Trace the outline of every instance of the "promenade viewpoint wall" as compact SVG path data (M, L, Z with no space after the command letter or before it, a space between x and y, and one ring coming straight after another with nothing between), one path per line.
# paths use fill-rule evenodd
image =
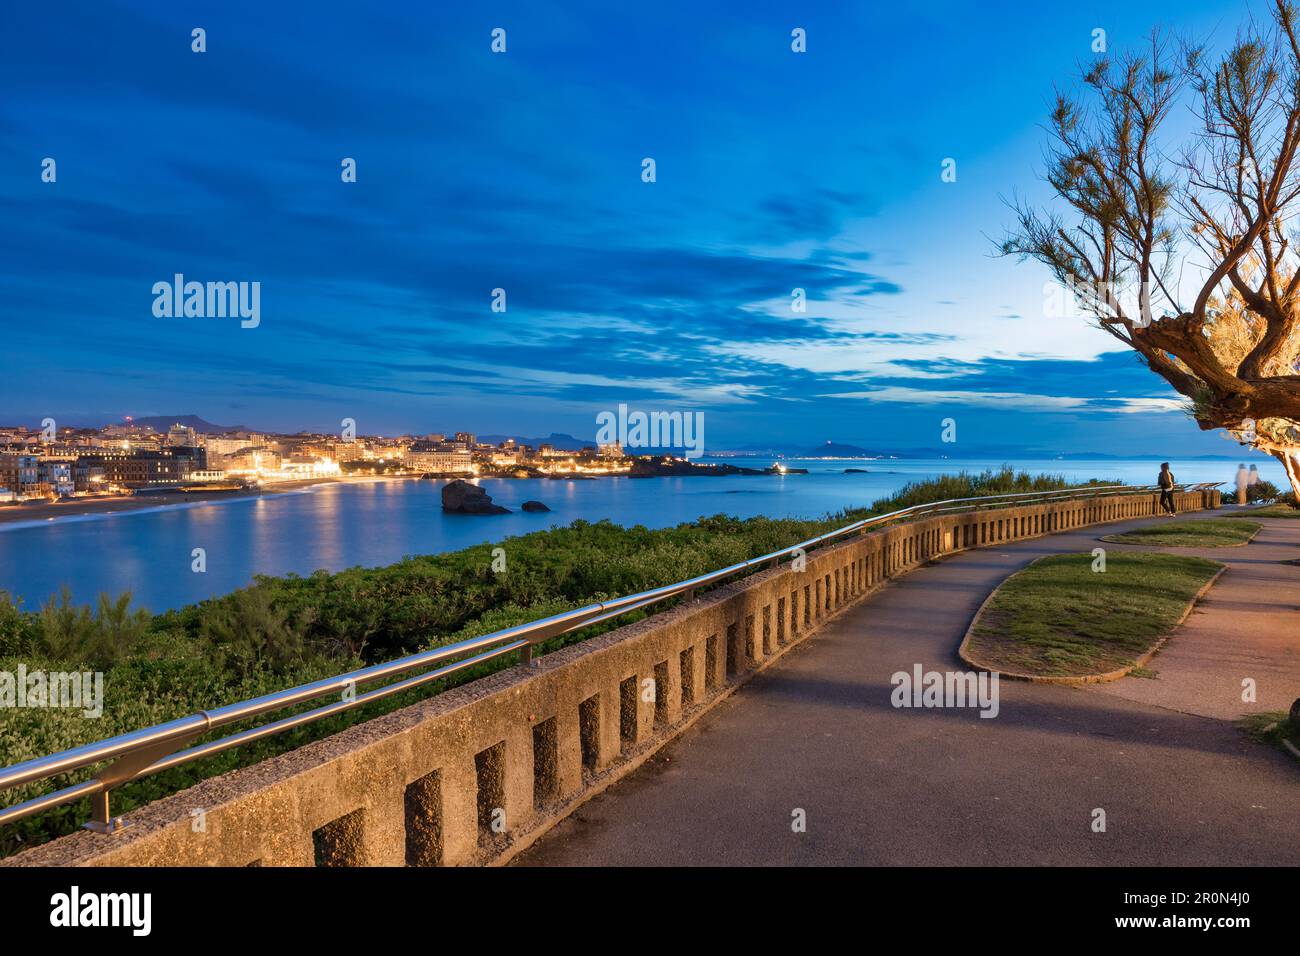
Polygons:
M808 554L803 572L782 564L640 621L449 691L269 760L209 780L128 814L132 826L114 836L81 831L1 861L0 865L342 866L465 865L503 863L590 796L626 774L788 648L815 632L827 619L885 582L942 555L1086 526L1159 513L1156 495L1130 495L953 513L875 530ZM1177 493L1179 511L1219 507L1218 491Z

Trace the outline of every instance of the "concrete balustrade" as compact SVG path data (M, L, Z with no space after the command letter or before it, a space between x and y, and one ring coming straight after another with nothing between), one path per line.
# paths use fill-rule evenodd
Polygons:
M532 667L510 668L280 756L215 778L128 814L132 826L115 836L80 831L2 861L3 865L425 866L503 862L588 797L624 775L754 674L842 609L888 580L943 554L1095 524L1158 514L1157 495L1111 497L943 515L873 531L807 555L804 571L785 564L715 590L693 601L538 659ZM1177 493L1179 511L1219 507L1218 491Z

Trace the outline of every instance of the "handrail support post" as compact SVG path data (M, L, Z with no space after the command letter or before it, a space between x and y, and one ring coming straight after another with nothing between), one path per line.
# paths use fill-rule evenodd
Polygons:
M92 820L82 825L86 829L106 835L115 835L132 825L121 817L112 817L110 809L110 791L106 788L91 796Z
M112 817L110 807L110 793L112 788L136 778L137 774L157 760L174 752L180 747L202 736L202 730L196 730L164 742L148 745L120 757L100 772L97 777L103 788L91 797L92 819L83 826L95 832L112 835L129 827L130 823L121 817Z

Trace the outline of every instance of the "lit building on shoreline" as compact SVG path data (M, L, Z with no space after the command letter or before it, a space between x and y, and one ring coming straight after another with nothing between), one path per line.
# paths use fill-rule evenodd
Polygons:
M446 473L469 474L474 472L473 457L469 449L458 447L458 443L449 443L415 442L407 449L403 458L404 466L414 472L441 474Z
M79 457L76 464L88 467L98 465L102 470L103 481L107 484L132 489L183 485L188 481L191 472L206 469L206 462L201 448L179 447L157 450L125 449L104 451Z
M0 500L16 501L87 495L122 494L157 489L317 480L353 475L499 475L512 477L627 474L634 462L618 443L586 445L577 450L556 448L553 442L540 442L536 448L509 437L494 445L467 431L433 432L419 436L357 436L303 432L292 434L259 433L243 429L207 434L178 421L155 428L129 420L100 428L61 428L56 432L23 426L0 427Z
M39 495L39 477L38 456L23 454L0 454L0 487L5 489L17 498Z

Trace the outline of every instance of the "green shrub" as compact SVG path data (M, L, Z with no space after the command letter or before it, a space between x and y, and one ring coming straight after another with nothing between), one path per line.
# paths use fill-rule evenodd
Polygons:
M106 594L100 594L96 611L85 605L78 607L72 604L70 591L65 587L58 598L51 597L40 612L36 630L39 649L53 659L88 665L98 670L107 669L130 654L150 627L152 616L143 609L130 611L131 593L126 591L114 601Z
M237 590L225 599L215 602L201 620L198 634L208 646L213 659L223 668L232 668L242 676L247 676L262 667L283 675L303 660L304 644L300 627L291 622L289 612L276 605L270 589L255 587ZM301 622L313 619L311 612L304 612L298 616Z
M20 601L16 600L9 592L0 589L0 656L16 655L29 653L33 650L36 640L36 625L34 616L23 612Z
M1247 487L1247 501L1252 503L1257 502L1269 502L1277 500L1281 495L1279 488L1271 482L1262 479Z

